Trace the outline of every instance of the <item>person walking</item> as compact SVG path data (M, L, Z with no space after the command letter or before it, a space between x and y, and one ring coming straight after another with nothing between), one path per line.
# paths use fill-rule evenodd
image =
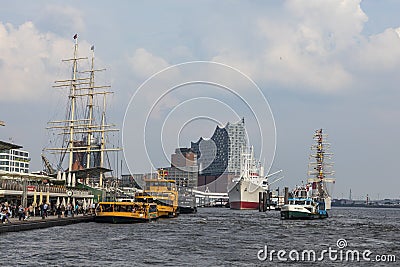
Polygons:
M59 204L56 210L56 211L58 218L61 218L62 211L61 208L61 203L60 206Z
M64 217L67 217L67 212L66 208L62 203L61 205L61 213L64 214Z
M40 209L42 219L45 219L46 215L45 210L45 206L43 202L40 206L41 211Z
M47 203L44 203L43 206L44 216L47 217L48 215L48 209L49 207Z
M19 221L21 221L22 218L22 220L25 219L25 214L24 209L22 205L19 205L18 210Z
M2 208L1 204L0 207L0 217L1 223L5 223L6 216L6 212L4 208Z
M29 216L32 217L34 216L34 208L31 204L28 209L29 209Z

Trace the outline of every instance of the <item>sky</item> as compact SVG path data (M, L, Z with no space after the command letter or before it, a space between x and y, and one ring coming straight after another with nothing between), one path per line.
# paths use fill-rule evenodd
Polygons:
M400 140L400 92L398 88L400 81L400 2L395 0L325 0L294 0L286 1L117 1L10 1L3 3L0 12L0 119L7 125L0 128L0 140L16 142L31 153L31 171L41 170L42 166L40 155L44 147L48 147L51 137L46 129L48 120L64 119L66 92L52 87L55 80L69 77L69 67L60 60L72 57L74 43L73 36L78 33L79 55L90 56L90 46L95 45L96 66L107 69L96 81L112 86L113 95L108 102L108 118L122 131L115 136L115 146L124 146L124 172L147 172L153 167L167 166L169 156L177 146L190 146L190 141L197 141L200 136L210 137L216 126L245 117L249 141L255 148L256 154L271 172L282 169L285 178L275 185L292 187L306 180L312 136L316 129L323 128L329 135L336 179L333 197L348 197L351 188L353 198L399 198L400 176L396 167L399 162Z

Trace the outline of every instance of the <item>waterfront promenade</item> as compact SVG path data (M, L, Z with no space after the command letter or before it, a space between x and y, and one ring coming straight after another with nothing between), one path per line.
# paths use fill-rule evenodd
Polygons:
M78 223L85 222L89 222L94 220L94 216L91 214L84 215L80 214L73 217L64 217L58 218L57 214L56 216L51 215L43 219L39 216L31 217L25 220L18 220L18 218L9 218L10 223L7 222L3 224L0 224L0 234L7 232L13 232L30 230L37 229L46 228L56 226L60 226Z

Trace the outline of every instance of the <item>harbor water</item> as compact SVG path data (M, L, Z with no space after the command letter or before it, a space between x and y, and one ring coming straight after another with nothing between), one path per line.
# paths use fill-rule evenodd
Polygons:
M7 233L0 235L1 244L2 266L174 266L318 266L322 263L317 260L313 261L291 260L287 254L293 249L300 253L304 250L314 250L318 258L323 250L330 248L337 250L357 250L361 253L366 250L371 251L369 263L361 258L359 262L342 259L330 259L327 253L322 260L328 266L396 266L400 260L400 209L358 208L335 208L330 211L330 218L324 220L302 221L281 221L279 212L273 211L267 212L231 210L226 208L200 208L197 214L187 214L171 219L161 219L156 222L118 225L110 224L85 223L20 232ZM395 255L397 262L373 262L376 255ZM287 252L281 260L274 253L272 259L263 257L267 248L268 257L272 250L283 250Z

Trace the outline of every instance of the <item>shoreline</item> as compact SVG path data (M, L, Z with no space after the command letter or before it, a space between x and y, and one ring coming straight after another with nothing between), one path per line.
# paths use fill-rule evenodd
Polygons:
M38 216L36 217L32 217L26 220L20 221L16 218L10 218L10 223L0 224L0 234L10 232L15 232L31 230L38 229L47 228L57 226L61 226L73 224L86 222L90 222L94 221L94 215L77 215L73 217L64 217L58 218L58 216L50 216L44 219Z

